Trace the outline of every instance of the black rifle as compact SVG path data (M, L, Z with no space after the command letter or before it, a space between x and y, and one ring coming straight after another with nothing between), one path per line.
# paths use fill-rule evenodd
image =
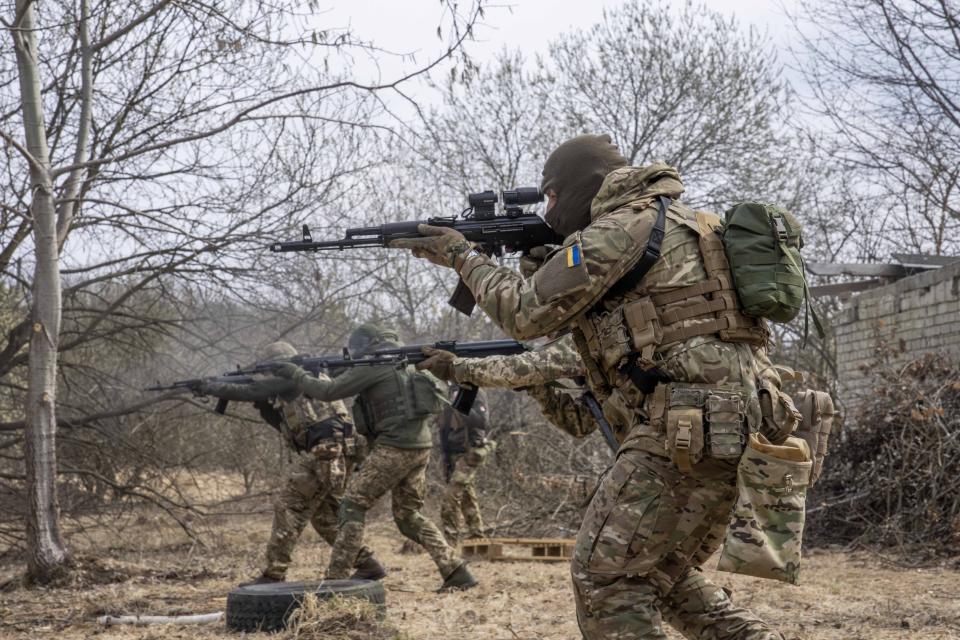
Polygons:
M604 438L611 450L616 454L619 449L620 445L615 436L611 426L604 416L602 409L598 401L591 391L587 391L582 394L580 400L589 410L597 423Z
M535 186L502 191L503 215L496 215L497 195L493 190L470 194L468 198L469 207L458 216L437 217L420 220L387 223L379 226L346 229L345 239L330 241L314 241L307 225L303 226L301 240L274 243L269 246L273 252L340 250L368 247L387 247L392 240L422 237L418 230L419 225L424 224L455 229L464 235L467 240L476 243L479 251L492 256L520 252L526 255L534 247L552 244L562 244L563 238L552 229L536 214L524 212L523 206L543 201L543 195ZM449 301L450 305L462 313L469 316L476 304L473 295L461 279Z
M204 382L246 384L255 381L250 375L238 371L236 372L228 372L220 376L182 380L174 382L168 385L157 385L145 388L146 391L161 391L188 390L194 393L200 385ZM225 413L229 401L220 397L215 408L215 412L222 415Z
M429 347L450 352L461 358L479 358L498 355L516 355L530 350L527 346L515 340L496 340L472 342L443 341L427 344L418 344L377 350L356 358L350 356L345 348L342 356L326 356L318 357L306 355L298 355L282 361L261 364L247 369L240 369L228 375L250 375L260 373L270 373L279 362L289 362L315 374L324 371L361 366L375 366L392 365L400 367L417 364L430 357L423 353L423 347ZM478 392L477 388L471 385L461 385L452 405L458 411L467 415L474 404Z

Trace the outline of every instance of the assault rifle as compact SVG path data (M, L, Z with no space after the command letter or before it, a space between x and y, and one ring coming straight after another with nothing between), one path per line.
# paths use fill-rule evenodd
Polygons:
M417 228L421 224L452 228L463 234L467 240L476 243L479 251L492 256L520 252L526 255L533 247L551 244L562 244L563 238L552 229L538 215L524 211L523 206L541 202L544 196L535 186L502 191L499 197L494 190L468 194L468 207L459 216L437 217L420 220L393 222L377 226L346 229L345 239L329 241L314 241L307 225L303 226L301 240L277 242L270 245L271 252L343 250L370 247L387 247L392 240L422 237ZM475 306L475 299L461 279L448 303L462 313L469 316ZM496 205L502 199L503 215L497 215Z
M195 393L202 383L208 382L219 383L226 383L245 384L255 381L252 377L238 371L236 372L228 372L220 376L182 380L174 382L168 385L157 385L145 388L146 391L152 391L159 392L164 391L187 390ZM215 408L216 413L223 415L225 412L229 401L224 398L219 399Z

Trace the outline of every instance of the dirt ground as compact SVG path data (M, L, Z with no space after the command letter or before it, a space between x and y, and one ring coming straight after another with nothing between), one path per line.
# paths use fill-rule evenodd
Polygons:
M179 614L215 612L224 608L226 592L234 585L255 575L269 530L269 514L262 513L254 516L209 518L201 524L203 545L192 543L182 533L159 518L139 517L106 543L99 534L75 538L71 543L80 557L96 555L103 566L96 571L88 570L75 587L40 590L14 588L0 593L0 638L101 638L106 639L237 638L221 625L206 627L101 627L95 617L105 614ZM806 556L800 587L709 571L717 582L732 589L737 602L752 609L792 637L807 639L960 639L960 571L939 567L906 569L872 555L817 552ZM475 562L472 567L482 586L467 592L441 595L432 592L441 581L427 555L401 555L402 539L382 512L371 525L371 542L391 572L387 579L388 623L399 629L402 638L520 640L578 638L566 564L504 563ZM328 548L309 530L298 550L289 579L316 579L327 561ZM0 564L0 582L16 575L20 567Z

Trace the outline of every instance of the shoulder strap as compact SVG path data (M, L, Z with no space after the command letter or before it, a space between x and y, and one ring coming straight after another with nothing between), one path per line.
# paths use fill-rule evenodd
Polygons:
M666 211L673 200L665 196L659 196L659 208L658 215L644 252L636 264L618 281L608 290L604 297L619 297L638 287L643 278L661 256L661 248L665 232Z

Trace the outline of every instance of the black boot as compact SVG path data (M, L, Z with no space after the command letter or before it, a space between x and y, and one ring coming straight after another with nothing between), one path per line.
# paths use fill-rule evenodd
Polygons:
M251 581L246 582L239 585L241 587L263 584L269 584L276 583L285 581L281 578L276 578L265 575L262 575L257 578Z
M465 590L475 587L479 584L469 571L465 562L446 578L443 584L436 592L443 593Z
M386 576L387 572L381 563L371 556L355 567L356 570L350 579L355 580L381 580Z

